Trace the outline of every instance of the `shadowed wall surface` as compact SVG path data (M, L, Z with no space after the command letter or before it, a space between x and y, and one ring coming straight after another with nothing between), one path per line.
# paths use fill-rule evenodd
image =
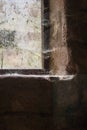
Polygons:
M74 1L70 0L66 0L66 6L65 4L66 9L66 13L67 25L67 45L69 50L70 60L70 61L67 68L68 68L69 73L76 73L83 74L87 74L87 53L86 55L87 51L87 1L85 0L81 1L81 0Z
M14 129L23 130L82 130L86 130L87 128L87 80L87 76L85 75L79 75L70 80L60 80L57 78L53 78L49 81L43 78L21 78L17 77L11 78L12 77L5 78L1 78L0 81L0 129L3 130L16 130Z
M67 47L67 54L63 52L65 57L68 53L68 60L69 60L67 65L64 65L64 62L60 62L62 63L59 65L63 65L62 69L60 70L65 70L65 68L67 68L67 72L71 74L74 73L79 73L74 78L70 80L67 77L67 80L60 80L57 78L53 78L49 80L42 78L20 78L16 77L12 78L11 77L5 78L0 78L0 129L3 130L87 130L87 63L87 57L86 53L87 47L86 43L87 39L86 37L87 31L86 23L87 7L87 1L85 0L76 0L78 1L72 0L66 0L65 3L66 14L67 28L67 41L63 46ZM62 0L51 0L50 2L51 11L55 10L55 8L58 12L57 7L63 8L62 7L56 4L60 3L64 4ZM55 67L57 67L54 72L59 69L58 59L57 54L59 54L57 52L53 55L57 57L53 60L57 61ZM56 43L58 39L53 39L52 43ZM53 24L51 26L53 27L54 29ZM61 58L63 60L62 55Z
M53 89L51 83L43 79L39 78L2 78L4 79L0 79L0 129L3 130L41 130L45 130L52 129L53 119L53 110L52 99L53 101L52 95L53 91L51 90Z

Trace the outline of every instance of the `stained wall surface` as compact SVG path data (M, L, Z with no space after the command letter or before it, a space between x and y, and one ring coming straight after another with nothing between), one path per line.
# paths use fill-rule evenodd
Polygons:
M45 78L22 78L16 77L0 78L0 129L3 130L52 130L86 130L87 128L87 77L86 72L87 68L86 63L87 60L86 53L87 48L86 43L87 38L86 37L86 20L87 4L86 0L80 1L82 0L68 0L64 1L60 0L51 0L50 5L51 11L54 11L58 9L58 3L60 3L64 4L64 8L66 12L64 16L67 19L63 21L66 22L67 28L67 39L61 39L66 43L62 46L66 48L65 54L63 50L61 55L64 54L68 55L68 60L65 65L61 63L59 67L57 53L56 52L56 57L54 60L58 62L56 62L55 71L52 72L57 74L60 66L61 70L60 72L66 72L70 74L76 74L74 78L70 79L69 76L66 78L59 80L59 78L43 79ZM64 26L62 26L66 28L65 23ZM55 38L53 43L57 43L55 42ZM59 6L61 10L61 8L63 7ZM62 35L65 37L63 33ZM61 64L63 67L61 68ZM62 12L62 10L59 11ZM57 32L56 35L57 37Z
M41 6L42 2L39 0L40 1L32 0L18 0L20 1L14 0L0 0L0 69L42 69L42 40L41 19L42 15L41 10Z

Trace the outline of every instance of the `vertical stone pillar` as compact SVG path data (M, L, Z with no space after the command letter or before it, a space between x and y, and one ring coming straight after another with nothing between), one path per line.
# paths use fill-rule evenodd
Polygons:
M65 13L64 4L64 0L50 0L50 28L51 26L50 31L50 43L51 51L50 49L51 55L51 65L50 72L53 74L59 74L61 75L64 74L62 75L66 74L66 67L68 63L68 54L66 40L66 31L67 33L66 22Z

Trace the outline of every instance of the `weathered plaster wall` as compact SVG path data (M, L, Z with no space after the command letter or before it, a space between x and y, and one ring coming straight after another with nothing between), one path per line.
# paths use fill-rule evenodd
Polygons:
M62 31L57 30L61 42L58 42L55 38L51 37L54 44L54 46L56 46L56 42L60 47L61 59L63 62L59 66L58 57L58 48L56 52L57 53L53 52L56 57L53 61L57 63L53 65L56 65L54 73L58 73L58 68L62 66L61 72L62 71L67 72L65 71L66 65L68 62L69 64L66 70L70 73L74 73L79 72L80 74L75 76L72 80L66 79L68 80L60 80L57 78L51 78L51 80L49 80L42 78L20 78L16 77L12 78L0 78L0 129L3 130L86 130L87 128L87 82L86 69L87 71L86 62L86 12L87 4L86 0L81 1L81 0L77 1L73 0L66 0L66 15L62 13L63 7L58 3L60 3L64 4L62 0L51 0L50 3L50 11L53 13L52 20L54 20L53 23L57 22L55 21L56 17L53 12L57 11L56 16L58 12L66 17L66 20L62 20L65 24L67 21L67 30L63 29L67 31L67 43L66 40L66 35L65 37L64 35L65 39L63 37L63 43L61 40L60 35ZM61 52L61 44L62 43L64 47L66 51ZM53 27L53 29L57 28L56 24L53 24L51 26L51 30ZM66 63L65 65L63 59L62 54L64 54L64 58L66 58L65 62ZM65 27L66 28L66 24L61 28ZM59 24L59 27L63 26L61 25ZM68 54L68 58L65 57L67 57ZM54 33L55 35L55 30Z

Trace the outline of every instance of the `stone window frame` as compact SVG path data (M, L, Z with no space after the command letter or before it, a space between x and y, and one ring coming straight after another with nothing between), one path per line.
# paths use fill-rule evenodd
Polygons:
M42 11L42 18L41 16L42 22L41 20L42 26L42 55L43 69L20 69L22 70L17 69L13 69L9 70L5 69L0 70L0 74L15 74L13 73L28 75L65 75L67 74L67 70L66 69L69 61L69 57L67 45L67 26L65 6L65 1L63 0L59 1L61 0L41 0L41 4L42 8L41 13ZM55 30L56 28L56 32Z

